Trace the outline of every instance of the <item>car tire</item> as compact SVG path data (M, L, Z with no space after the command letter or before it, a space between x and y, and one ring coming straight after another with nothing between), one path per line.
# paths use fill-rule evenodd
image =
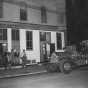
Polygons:
M61 72L65 74L69 74L72 70L72 65L70 61L66 60L61 60L63 61L60 61L59 67Z

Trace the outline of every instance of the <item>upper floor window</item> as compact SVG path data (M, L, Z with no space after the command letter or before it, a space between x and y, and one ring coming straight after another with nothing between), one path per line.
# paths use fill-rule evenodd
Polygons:
M33 35L32 32L33 31L26 31L26 49L28 50L32 50L33 48L33 36L31 35Z
M27 10L24 8L20 8L20 20L25 21L27 20Z
M19 39L19 30L13 29L12 30L12 40L14 40L18 41Z
M7 29L0 29L0 40L7 40Z
M47 23L47 14L46 9L43 5L41 8L41 22L43 23Z
M0 18L4 17L3 16L3 5L2 0L0 0Z

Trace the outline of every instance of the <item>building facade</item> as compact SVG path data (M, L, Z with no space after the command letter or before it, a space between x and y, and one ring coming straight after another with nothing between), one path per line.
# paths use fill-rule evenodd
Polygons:
M1 53L7 50L10 52L11 52L11 49L15 49L19 52L23 52L22 51L24 48L26 51L27 59L33 61L37 62L41 62L46 61L46 56L49 56L52 51L54 50L57 52L63 52L63 49L65 45L66 35L65 36L66 31L65 8L65 0L28 0L0 0L0 51Z

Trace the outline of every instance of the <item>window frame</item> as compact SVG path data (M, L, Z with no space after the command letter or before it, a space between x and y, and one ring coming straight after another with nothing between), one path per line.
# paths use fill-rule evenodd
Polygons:
M40 41L45 41L49 43L51 43L51 32L49 31L40 31Z
M12 29L11 34L12 34L12 41L19 41L20 40L20 31L18 29ZM18 36L17 36L17 32L18 32ZM13 34L14 33L14 34ZM18 37L18 38L17 38Z
M20 20L23 21L27 21L28 20L27 9L28 8L20 8Z
M26 50L33 50L33 31L28 31L28 30L26 31ZM31 38L30 38L31 35ZM31 33L31 34L30 34ZM29 37L29 38L28 38ZM29 44L28 43L29 43ZM27 44L28 44L28 45Z
M13 28L11 31L11 41L13 42L11 43L12 49L16 49L17 51L20 51L20 30L18 29ZM17 33L18 32L18 34ZM17 38L17 37L19 37ZM18 35L18 36L17 36Z
M3 28L0 28L1 34L0 32L0 37L1 37L0 41L7 41L7 29ZM6 31L5 32L5 30L6 30Z
M40 41L46 41L46 32L40 32Z
M56 32L56 42L55 46L57 46L55 48L56 52L64 52L63 47L64 49L65 43L64 36L64 32ZM57 34L61 33L59 34L61 34L61 48L58 48L57 45ZM58 41L59 41L59 40L58 39Z
M45 6L42 6L41 9L41 23L47 23L47 11Z

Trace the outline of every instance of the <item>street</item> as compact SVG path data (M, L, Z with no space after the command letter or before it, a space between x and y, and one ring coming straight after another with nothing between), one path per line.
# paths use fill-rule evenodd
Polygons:
M34 75L24 76L13 78L0 79L0 88L88 88L88 66L87 68L83 67L84 68L75 70L71 73L67 75L62 73L47 73Z

